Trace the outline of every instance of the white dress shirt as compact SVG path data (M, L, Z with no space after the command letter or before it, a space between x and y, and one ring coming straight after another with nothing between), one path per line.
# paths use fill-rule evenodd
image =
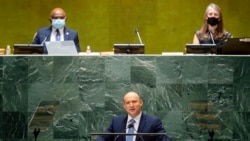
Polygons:
M56 36L57 32L56 34L56 29L52 27L52 33L51 31L50 41L56 41ZM59 29L60 35L60 41L64 41L64 28L60 28L62 29Z

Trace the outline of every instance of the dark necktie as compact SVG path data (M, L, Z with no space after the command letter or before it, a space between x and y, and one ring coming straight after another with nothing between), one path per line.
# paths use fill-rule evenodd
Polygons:
M137 122L133 119L131 119L129 123L130 124L132 124L132 126L130 126L128 130L128 134L133 134L134 132L134 123ZM135 136L129 135L126 137L126 141L133 141L133 137Z
M60 41L61 40L60 33L58 29L56 29L56 41Z

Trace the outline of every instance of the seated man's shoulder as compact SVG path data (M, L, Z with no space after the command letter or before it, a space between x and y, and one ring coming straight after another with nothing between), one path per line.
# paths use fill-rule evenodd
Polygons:
M43 28L39 28L38 31L43 32L41 31L46 31L52 29L49 27L41 27Z
M70 33L77 33L77 31L73 29L65 28L65 32L66 31Z

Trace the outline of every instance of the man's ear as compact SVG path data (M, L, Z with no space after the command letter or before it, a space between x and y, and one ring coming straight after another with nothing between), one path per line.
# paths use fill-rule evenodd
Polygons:
M141 99L141 107L143 107L143 101Z
M52 23L52 20L50 16L49 18L49 22Z
M123 108L126 109L125 106L124 102L123 104Z

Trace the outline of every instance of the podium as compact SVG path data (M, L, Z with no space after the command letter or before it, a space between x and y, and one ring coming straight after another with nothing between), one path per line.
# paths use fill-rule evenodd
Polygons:
M16 44L12 45L14 46L14 54L27 54L25 55L30 54L43 54L44 52L44 46L41 44Z
M126 133L90 133L91 137L91 141L92 141L92 136L113 136L114 140L112 141L116 141L119 137L123 136L127 136L129 135L134 136L132 135L137 136L140 138L140 141L144 141L143 136L166 136L167 138L167 134L165 133L132 133L134 134ZM168 140L170 141L169 138Z
M217 48L216 44L186 44L186 46L185 50L186 54L217 54Z
M114 53L117 54L144 54L144 50L145 46L144 44L116 44L112 45L114 46Z
M186 44L186 49L185 47L186 54L210 54L227 55L250 55L250 38L228 38L221 44Z

